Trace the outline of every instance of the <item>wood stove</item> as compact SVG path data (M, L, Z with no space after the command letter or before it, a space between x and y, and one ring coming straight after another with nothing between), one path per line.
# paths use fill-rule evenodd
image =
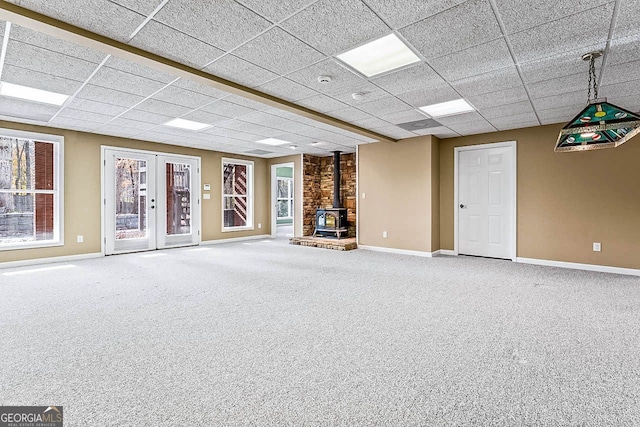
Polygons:
M333 207L329 208L318 208L316 211L316 224L313 236L320 234L321 236L334 235L339 239L348 233L347 208L341 207L340 196L340 151L334 151L334 180L333 203Z

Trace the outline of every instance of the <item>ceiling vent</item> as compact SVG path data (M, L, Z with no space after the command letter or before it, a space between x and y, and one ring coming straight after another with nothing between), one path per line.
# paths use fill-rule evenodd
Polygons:
M442 125L434 119L423 119L418 121L408 122L396 125L397 126L408 131L413 131L426 129L430 128L441 127Z

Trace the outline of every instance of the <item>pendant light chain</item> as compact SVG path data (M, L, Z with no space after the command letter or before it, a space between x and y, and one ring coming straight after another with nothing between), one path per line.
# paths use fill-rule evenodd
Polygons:
M595 65L595 57L591 56L590 60L589 69L589 77L588 98L588 102L592 101L591 100L591 92L593 87L594 96L593 100L594 99L598 99L598 85L596 76Z

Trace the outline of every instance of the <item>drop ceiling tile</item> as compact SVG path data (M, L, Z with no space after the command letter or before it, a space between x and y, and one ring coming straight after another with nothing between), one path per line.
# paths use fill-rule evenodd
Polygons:
M232 0L217 0L212 2L204 1L171 1L164 6L154 19L182 32L226 51L236 47L267 29L271 24L270 22L249 9Z
M11 2L40 13L116 40L126 42L135 29L144 21L145 16L107 0L83 0L81 7L76 3L65 0L11 0Z
M115 105L130 107L145 99L143 97L136 95L116 90L117 89L110 89L99 86L88 84L78 93L77 98L86 99L99 102L104 102Z
M454 100L460 98L459 94L452 88L448 85L444 85L439 87L435 87L408 92L397 95L397 97L414 107L419 107Z
M199 69L220 56L225 52L216 47L169 27L154 21L149 21L134 38L130 43L131 45L158 55L184 64Z
M186 114L180 117L183 119L190 120L211 125L229 120L229 118L200 110L196 110Z
M505 68L463 79L452 82L451 84L461 95L466 96L478 95L497 91L522 85L522 80L519 75L515 66L511 66Z
M393 125L386 125L386 126L374 128L371 130L377 133L391 137L391 138L400 139L415 137L415 134L406 130Z
M615 36L619 37L638 36L640 25L640 15L637 10L640 10L640 0L625 0L620 2L620 9L618 19L616 23Z
M281 29L276 27L263 34L240 47L233 54L278 74L283 75L297 70L324 59L324 56L319 52Z
M326 60L309 66L288 75L288 78L324 94L330 95L343 93L349 90L350 87L353 87L365 81L365 79L338 63L334 59L330 58ZM331 78L331 82L323 84L318 81L318 76L327 76Z
M528 100L528 96L523 86L519 86L517 87L511 88L485 94L467 97L467 100L476 108L480 109L509 104Z
M170 86L163 89L159 92L153 95L152 99L156 99L173 104L178 105L192 109L195 109L214 102L216 99L211 97L177 87L173 86Z
M451 54L431 59L429 64L445 79L451 81L458 80L493 71L515 65L512 58L506 43L504 39L499 39Z
M475 122L480 122L487 121L476 111L467 113L448 116L436 118L435 120L445 126L449 127L457 125Z
M495 118L507 117L515 115L525 114L529 113L533 113L533 108L531 102L527 100L528 101L524 101L511 104L497 106L495 107L484 108L478 111L483 117L490 121Z
M640 61L634 61L625 63L607 66L605 71L602 76L602 86L628 82L640 79ZM640 86L640 81L636 83Z
M142 132L139 130L133 129L120 127L116 126L106 125L95 130L95 132L103 135L112 136L123 138L131 138L137 136Z
M347 105L330 97L325 95L320 94L305 99L300 101L296 102L298 104L319 112L328 112L343 109L348 106Z
M111 56L105 64L104 66L148 79L164 83L169 83L177 79L177 76L160 71L123 59L113 56Z
M313 0L289 0L285 1L277 0L242 0L243 4L255 12L265 17L273 22L277 22L284 19L314 2Z
M262 102L254 101L254 100L237 95L231 95L223 99L227 102L230 102L242 106L258 111L266 111L274 108Z
M318 92L284 77L282 77L259 86L256 89L260 91L279 98L293 102L316 95Z
M182 78L171 85L177 87L184 89L188 91L195 92L209 97L214 99L218 99L226 97L230 94L229 93L215 88L202 83L203 84L184 78Z
M381 89L377 86L366 81L363 81L348 88L343 93L335 93L328 95L335 99L355 107L375 100L389 97L389 93ZM354 99L353 94L360 94L363 99Z
M149 96L166 85L160 82L124 72L122 71L107 67L101 67L89 82L93 85L100 86L106 88L113 89L141 96Z
M82 81L77 81L29 70L24 69L7 64L4 65L2 75L2 80L7 82L63 94L70 95L74 94L82 85Z
M175 117L163 114L152 113L147 111L136 109L132 109L121 115L120 118L124 119L156 125L165 123Z
M32 45L17 41L10 41L8 45L5 60L6 64L17 66L26 69L78 81L85 81L96 68L96 64L91 62L67 56L63 54L32 46Z
M144 15L148 15L153 12L158 5L162 3L162 0L111 0L115 3L139 13Z
M332 111L330 115L333 117L343 120L347 122L352 122L356 120L360 120L372 117L371 115L362 111L352 107L348 107L348 108Z
M417 88L422 89L445 86L447 83L428 65L424 63L420 64L378 77L373 78L370 81L391 94L396 95L417 90Z
M255 112L250 114L242 116L241 120L249 123L256 124L273 129L277 129L283 131L295 132L299 130L305 130L309 128L306 125L266 113L262 112Z
M496 117L488 121L499 130L503 130L535 126L539 125L538 119L534 113L530 112L531 113L527 113L505 117Z
M613 3L609 3L598 8L545 24L513 34L509 36L517 61L521 63L540 59L549 56L559 55L564 52L585 49L593 46L604 45L608 37L609 25L593 25L594 22L611 22L613 10Z
M634 95L640 98L640 80L635 80L633 81L612 84L608 84L604 85L599 88L599 97L604 97L613 99L622 97L626 97Z
M459 134L464 136L484 133L495 132L496 128L489 123L485 121L479 121L475 122L470 122L456 125L448 126L451 130Z
M178 117L191 111L193 109L186 107L166 102L154 99L146 99L145 101L135 107L137 109L157 114L169 116L174 117Z
M237 130L218 127L214 127L203 130L205 133L228 138L232 138L240 140L253 142L257 140L262 138L262 136L246 132L239 131Z
M538 111L537 113L542 125L558 123L566 123L573 118L583 109L585 105L584 104L579 106L575 104L574 108L568 107L562 107L543 110Z
M371 118L362 119L353 121L353 124L366 129L385 127L390 125L390 123L377 117L369 117Z
M427 119L427 117L419 111L415 109L404 111L380 115L380 118L390 123L394 124L398 124L410 122Z
M610 48L607 60L607 65L612 65L640 60L640 31L637 34L626 37L614 38L611 42Z
M118 127L135 130L138 132L142 132L156 127L157 124L144 121L135 120L129 119L123 117L119 117L109 122L109 126Z
M448 128L444 126L435 127L424 129L414 130L413 133L420 135L434 135L439 137L441 136L445 136L449 137L453 136L457 136L457 134Z
M19 122L23 119L47 122L59 109L59 107L45 104L41 104L3 96L0 96L0 116L7 116Z
M90 122L103 124L115 117L114 116L73 109L71 108L64 108L59 114L60 117L64 117L71 118L77 120Z
M56 118L47 123L46 125L61 128L75 130L86 132L91 132L101 125L99 123L95 123L83 120L78 120L73 118L57 116Z
M587 92L582 90L534 99L531 100L536 111L547 110L563 107L571 107L577 105L581 105L583 109L587 104Z
M383 115L412 109L414 108L401 100L395 97L389 97L378 100L366 103L367 104L361 104L358 108L374 116Z
M367 4L377 13L383 17L393 28L398 29L444 11L467 0L367 0Z
M530 84L538 82L567 76L579 73L583 74L585 81L585 88L588 75L589 63L582 60L582 55L588 52L603 49L604 45L595 45L582 49L570 51L528 62L521 64L521 70L525 83ZM600 72L601 59L596 62L596 71L599 76Z
M430 58L448 54L490 41L501 36L501 31L494 14L488 1L484 0L471 0L404 28L400 32L424 57Z
M223 128L230 129L253 134L258 135L261 137L272 137L278 130L251 123L245 122L238 120L233 120L235 121L230 121L219 124L219 127ZM255 138L258 139L263 139L261 138Z
M599 7L611 0L538 0L534 2L521 2L510 0L496 0L498 11L502 18L508 34L513 33L563 18L595 7Z
M255 87L266 82L278 77L278 75L266 69L231 54L227 54L206 67L204 70L214 75L249 87Z
M244 115L249 114L255 111L253 109L224 100L219 100L212 104L200 108L204 111L227 117L232 118L241 117Z
M587 73L580 73L553 79L534 83L528 85L529 93L532 99L540 98L571 92L577 91L583 88L586 97L588 89L588 80Z
M85 99L81 99L76 97L68 104L68 108L112 116L116 116L126 111L126 107L119 106L101 102L97 102Z
M80 59L98 64L107 56L101 52L87 48L44 34L19 25L13 24L11 28L10 39L22 42L27 44L54 52L60 53L73 58Z
M390 28L360 0L320 0L282 23L282 27L311 46L327 55L334 55L383 36L390 32Z

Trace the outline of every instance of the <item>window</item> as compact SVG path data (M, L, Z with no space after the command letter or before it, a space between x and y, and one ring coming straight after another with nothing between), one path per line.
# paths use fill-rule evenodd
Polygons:
M277 184L277 219L293 219L293 178L288 178L278 177Z
M253 162L240 160L223 158L222 176L223 214L223 231L228 231L240 229L253 229Z
M62 137L0 129L0 250L14 249L58 245L62 244L62 239L61 164Z

